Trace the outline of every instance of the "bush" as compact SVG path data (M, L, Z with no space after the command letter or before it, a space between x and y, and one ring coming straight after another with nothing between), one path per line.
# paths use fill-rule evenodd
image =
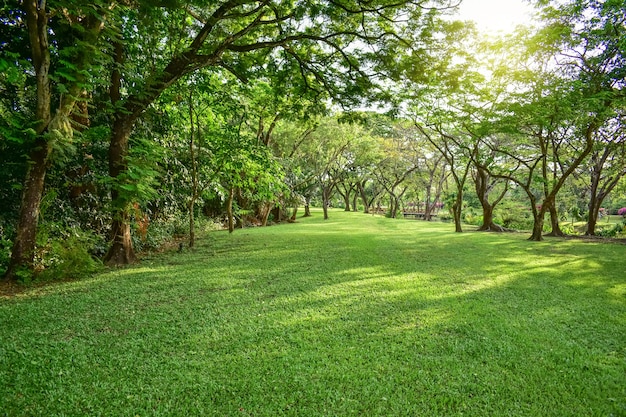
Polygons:
M40 264L44 269L37 275L36 279L47 280L76 279L96 272L100 266L100 262L93 258L90 252L95 244L95 238L89 234L83 233L77 233L65 238L60 238L52 240L50 244L38 251L40 259Z
M532 230L533 226L533 218L528 206L512 201L510 202L503 202L497 206L494 212L494 222L503 226L506 228L518 230Z
M574 235L578 233L576 229L570 224L560 224L561 231L567 235Z
M626 217L626 207L624 207L620 208L617 212L617 214L622 216Z
M483 220L483 216L481 215L476 214L473 209L470 208L466 213L464 217L464 219L465 223L478 226L482 224Z
M439 220L444 222L448 222L452 220L453 218L452 214L450 212L446 211L441 211L438 215Z
M626 223L618 223L609 228L605 228L601 229L598 233L599 236L606 237L619 237L622 233L626 233Z

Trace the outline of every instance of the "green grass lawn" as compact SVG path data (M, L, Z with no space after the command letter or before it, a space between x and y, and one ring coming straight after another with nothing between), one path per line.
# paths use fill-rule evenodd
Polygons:
M327 222L319 212L294 224L206 234L192 252L153 255L134 268L111 271L88 279L33 288L13 297L0 299L0 416L188 416L626 416L626 245L551 239L540 243L527 241L528 234L452 233L452 224L388 219L377 216L332 211Z

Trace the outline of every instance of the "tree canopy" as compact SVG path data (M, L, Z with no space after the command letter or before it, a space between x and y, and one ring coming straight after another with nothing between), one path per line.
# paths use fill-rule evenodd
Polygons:
M157 236L190 234L189 246L193 246L196 221L208 217L234 228L296 219L298 207L342 205L346 210L385 211L393 218L409 210L426 219L453 217L458 232L464 223L480 216L483 230L528 229L536 241L547 231L563 235L562 218L586 217L585 233L594 235L605 205L626 206L624 156L625 7L620 1L535 1L540 25L485 41L472 25L449 17L455 5L444 1L199 1L90 2L13 0L0 7L0 242L0 265L8 279L29 279L34 271L51 270L63 263L51 248L70 235L81 241L79 258L99 258L112 265L135 262L135 250L157 244ZM544 216L550 216L549 231L544 228Z

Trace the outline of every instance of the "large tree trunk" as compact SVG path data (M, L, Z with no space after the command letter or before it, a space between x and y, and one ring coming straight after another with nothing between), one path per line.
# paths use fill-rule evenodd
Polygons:
M189 248L193 248L195 244L195 203L199 196L199 190L198 165L196 157L195 141L194 128L195 130L194 121L193 89L190 89L189 94L189 120L190 124L189 137L189 149L191 161L191 181L192 189L188 209L189 207ZM198 123L198 132L200 128Z
M490 177L488 172L480 167L477 166L475 178L475 187L477 195L481 204L483 216L483 222L478 231L489 231L502 232L506 229L494 223L494 207L500 202L507 192L507 186L504 190L492 204L489 200L489 194L494 184L490 182Z
M350 195L350 191L348 187L344 186L344 190L342 193L341 187L337 186L337 192L340 194L344 201L344 205L345 205L344 211L351 211Z
M504 228L494 223L493 217L494 207L490 204L482 204L482 201L481 201L483 217L483 221L482 225L478 229L478 231L487 231L500 232L504 231Z
M143 89L122 101L121 91L122 69L124 58L124 50L121 42L114 42L114 58L115 65L111 75L110 99L112 103L117 109L114 122L109 149L109 173L114 182L127 173L127 160L129 139L135 124L145 109L159 97L161 93L171 86L183 76L200 68L210 66L215 64L223 51L218 51L210 56L200 56L196 54L205 41L213 26L236 2L231 2L217 9L212 16L216 19L210 19L198 33L189 47L185 52L172 58L167 65L159 74L147 79ZM117 223L130 221L129 217L124 213L128 208L130 196L126 193L122 193L114 186L111 194L113 206L113 216L114 220L111 226L111 245L104 259L105 263L111 265L132 263L135 259L134 251L130 237L130 225Z
M533 228L532 233L528 240L533 241L543 241L543 233L544 219L547 208L549 208L545 205L549 203L545 203L537 210L536 201L533 197L530 200L533 206L532 210L533 216ZM529 193L528 189L526 193Z
M189 248L193 248L195 244L195 220L194 216L195 206L195 199L192 198L192 199L189 204Z
M267 223L272 210L272 204L268 202L264 202L261 206L261 211L260 215L262 223L262 226L267 226Z
M25 1L24 5L30 45L30 50L36 82L36 98L35 118L37 122L35 130L37 136L30 152L22 196L16 237L13 245L11 259L4 277L9 280L16 279L19 271L25 270L32 274L34 267L34 256L41 199L44 191L45 179L52 149L52 142L60 137L71 137L72 131L69 119L80 91L76 84L70 85L67 94L61 96L59 107L54 117L52 117L52 99L49 73L51 62L48 40L48 15L45 2ZM77 64L82 66L86 61Z
M550 204L549 208L551 227L551 232L546 235L547 236L565 237L565 233L561 229L559 223L558 213L555 207L555 204Z
M543 215L542 218L538 218L534 220L532 233L528 240L533 241L542 241L543 239Z
M38 3L34 1L25 1L24 5L30 45L33 68L35 73L37 99L35 113L37 137L30 153L29 164L24 183L16 238L13 244L11 259L4 277L9 280L18 279L19 272L25 270L31 274L34 269L34 256L41 198L43 194L45 179L51 148L48 139L44 137L51 119L51 90L49 72L51 63L48 39L48 18L44 2L43 7L38 8Z
M273 216L273 221L276 223L281 223L282 219L282 208L279 206L274 206L271 210L271 212Z
M351 211L351 207L350 196L347 192L346 195L344 197L344 202L345 206L344 211L349 212Z
M595 232L600 210L604 200L626 174L626 166L624 163L624 157L626 152L622 149L621 157L617 157L617 164L615 159L611 160L610 167L617 166L622 168L604 176L602 175L607 161L613 151L612 147L607 146L601 155L598 153L593 154L591 159L592 163L591 182L591 188L589 206L589 216L585 235L596 235L596 230Z
M26 175L22 197L17 233L12 249L11 259L4 277L10 280L18 278L19 271L23 269L32 272L34 268L34 254L36 243L36 236L39 217L40 204L44 189L44 185L50 151L48 142L40 138L37 142L29 160L30 165Z
M132 242L128 211L131 202L129 194L120 192L119 185L114 184L111 192L111 196L113 204L113 219L110 234L110 247L104 258L105 265L121 265L133 263L136 259ZM127 172L127 161L129 138L136 118L129 118L122 116L115 120L109 148L109 174L112 179L119 179L122 174Z
M105 263L108 265L117 265L134 263L137 260L133 248L131 237L129 216L128 212L124 211L116 215L121 216L113 219L111 233L113 237L113 241L105 258Z

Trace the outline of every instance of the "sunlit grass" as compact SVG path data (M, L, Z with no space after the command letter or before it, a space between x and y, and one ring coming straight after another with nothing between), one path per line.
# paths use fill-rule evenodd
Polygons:
M320 212L295 224L212 233L202 237L196 250L149 257L137 267L113 271L86 280L43 287L0 302L0 415L101 415L330 416L335 415L424 416L537 416L626 415L626 246L553 239L537 243L520 234L452 233L450 224L397 220L332 210L330 220L323 222Z

